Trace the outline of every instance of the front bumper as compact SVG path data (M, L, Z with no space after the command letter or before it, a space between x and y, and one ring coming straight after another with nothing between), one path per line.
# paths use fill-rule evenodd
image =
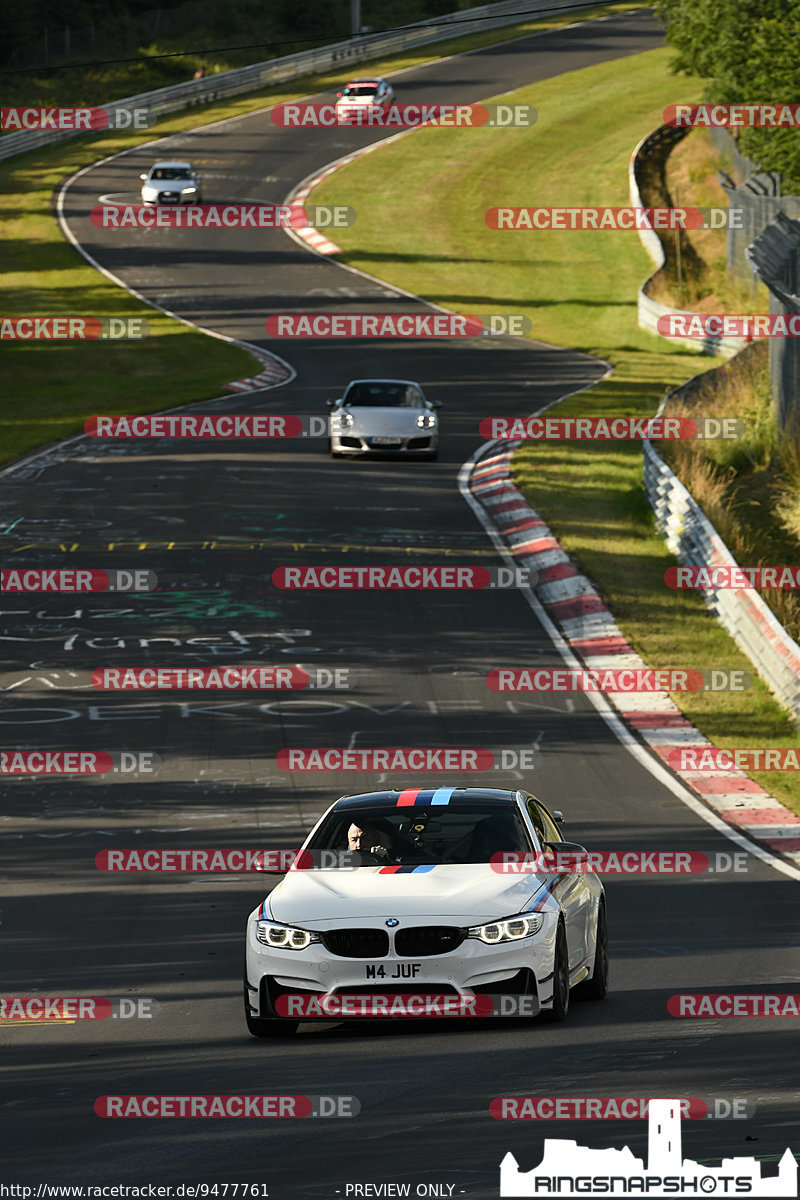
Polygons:
M403 454L417 454L426 455L436 453L438 449L438 432L420 430L418 434L392 437L390 442L376 443L374 437L349 431L344 431L331 434L331 449L333 453L354 455Z
M171 205L188 204L195 204L199 203L196 190L195 192L183 194L179 192L160 192L156 194L150 193L145 194L143 190L142 195L142 202L148 205L167 204Z
M413 958L395 953L393 943L387 954L370 960L332 954L322 943L315 943L300 952L266 947L256 938L256 919L248 921L246 961L246 980L249 1005L253 1016L278 1017L276 1000L284 996L322 997L342 994L471 996L478 995L536 996L538 1008L552 1006L552 969L555 940L555 922L547 921L540 933L516 942L487 945L477 939L466 938L456 950ZM360 921L360 928L383 928L370 921Z

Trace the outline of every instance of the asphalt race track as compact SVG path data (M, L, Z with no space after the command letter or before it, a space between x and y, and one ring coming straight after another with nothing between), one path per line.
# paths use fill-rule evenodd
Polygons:
M286 385L200 405L198 411L325 414L324 402L355 376L416 378L443 407L439 462L330 461L325 442L73 441L0 473L4 559L27 565L155 570L163 590L149 596L2 597L2 671L16 685L0 697L3 747L155 752L163 761L155 777L7 781L0 820L3 992L154 999L152 1018L1 1027L0 1139L6 1180L15 1184L261 1182L272 1197L336 1197L353 1184L452 1185L452 1196L496 1197L499 1160L511 1149L525 1170L539 1162L544 1136L622 1147L647 1157L646 1122L497 1122L488 1113L491 1098L516 1095L744 1097L757 1108L750 1120L683 1123L683 1153L700 1161L755 1153L771 1169L795 1137L797 1043L785 1021L673 1020L665 1007L672 991L793 990L800 966L794 881L752 857L748 874L607 880L613 989L603 1004L575 1003L565 1025L524 1022L329 1023L306 1027L288 1043L250 1038L242 1017L241 972L245 918L271 884L263 875L111 875L95 868L95 855L110 848L294 847L328 803L342 793L431 782L407 776L286 772L275 761L284 746L477 746L533 751L535 770L473 774L468 784L520 783L566 814L567 836L593 848L730 852L736 847L699 819L622 748L582 695L512 698L488 692L483 678L492 667L562 664L519 592L327 593L280 591L269 584L273 568L301 564L497 564L498 556L457 488L458 470L480 445L478 422L494 412L526 415L603 376L604 363L532 342L341 341L277 344L264 337L264 317L282 311L406 311L409 299L310 253L279 231L117 231L94 228L87 216L99 196L130 192L154 157L188 157L204 174L204 202L281 202L300 179L382 134L355 129L285 131L262 113L190 132L98 165L68 186L63 212L71 233L102 266L149 299L202 326L281 353L297 372ZM661 44L658 25L645 11L505 44L402 74L395 85L403 101L468 102ZM230 664L349 669L353 687L292 695L103 694L91 686L91 670L108 666L217 666ZM261 1094L357 1096L359 1116L316 1121L112 1120L95 1116L94 1101L105 1094Z

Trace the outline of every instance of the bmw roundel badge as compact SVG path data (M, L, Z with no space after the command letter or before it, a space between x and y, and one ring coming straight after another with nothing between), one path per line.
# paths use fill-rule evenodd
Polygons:
M394 928L398 926L400 922L395 918L390 918L385 921L385 925L390 928Z

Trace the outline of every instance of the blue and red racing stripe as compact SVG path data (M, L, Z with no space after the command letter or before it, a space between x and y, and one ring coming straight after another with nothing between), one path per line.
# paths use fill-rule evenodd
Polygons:
M447 805L457 788L419 789L411 789L400 791L397 801L397 807L432 805Z
M423 873L428 872L434 869L435 864L425 864L421 865L392 865L379 868L378 873L384 874L409 873Z

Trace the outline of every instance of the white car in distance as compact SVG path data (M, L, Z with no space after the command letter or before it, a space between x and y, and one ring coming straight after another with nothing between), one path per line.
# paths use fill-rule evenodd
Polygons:
M161 161L154 163L149 172L139 175L143 182L141 190L142 202L147 205L164 204L201 204L200 174L194 170L191 163L184 161Z

